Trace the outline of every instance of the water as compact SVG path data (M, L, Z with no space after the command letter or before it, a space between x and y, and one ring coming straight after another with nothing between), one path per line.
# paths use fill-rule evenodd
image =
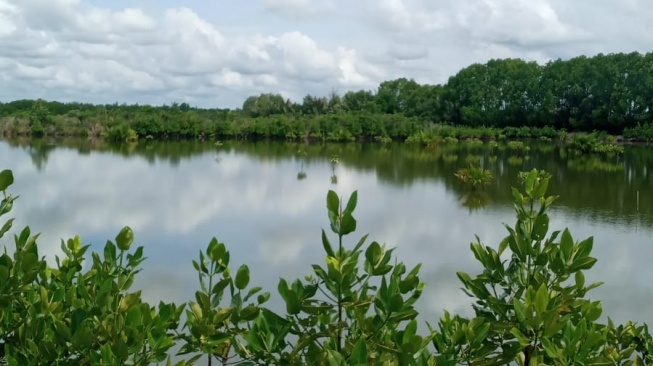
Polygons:
M455 271L474 273L480 270L468 246L477 234L485 244L496 246L506 234L502 223L514 224L510 187L518 185L517 171L538 167L554 174L549 193L561 196L551 212L553 230L568 227L576 239L595 236L594 256L600 261L587 275L588 280L606 282L589 296L603 301L604 313L620 323L628 320L653 322L653 308L645 306L653 301L653 204L653 148L628 146L622 158L581 157L553 144L535 145L526 153L499 146L493 148L464 145L453 147L421 148L398 145L372 145L360 144L312 145L265 142L225 142L221 147L207 142L147 142L115 149L99 142L71 141L0 141L0 169L13 169L16 181L10 192L20 196L13 212L16 229L28 224L41 233L40 251L50 259L60 252L60 239L79 235L97 251L126 224L134 228L137 245L144 245L147 259L136 283L148 302L171 301L180 303L191 300L198 283L191 263L214 235L229 247L234 268L246 262L252 271L252 285L260 285L272 292L272 307L280 307L276 287L279 278L294 279L310 273L310 264L323 261L320 228L328 229L325 198L329 188L346 197L354 190L359 190L358 231L348 239L350 244L367 232L371 239L396 247L396 256L410 267L423 262L421 278L428 284L419 308L422 320L435 323L444 310L470 315L469 299L462 292ZM479 193L469 195L452 173L472 162L481 163L495 174L495 181Z

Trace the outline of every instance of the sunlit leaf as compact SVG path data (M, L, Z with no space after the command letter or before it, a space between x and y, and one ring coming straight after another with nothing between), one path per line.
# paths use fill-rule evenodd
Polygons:
M122 251L127 251L130 247L133 242L134 234L131 228L126 225L119 233L115 238L117 247Z

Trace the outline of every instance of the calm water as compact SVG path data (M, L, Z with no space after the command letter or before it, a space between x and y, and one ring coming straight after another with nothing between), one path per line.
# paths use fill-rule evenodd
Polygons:
M507 149L467 146L431 148L355 144L339 145L310 145L262 142L213 144L197 142L149 142L113 149L103 144L76 141L42 142L0 142L0 169L12 168L17 182L10 192L21 195L13 213L16 229L29 223L34 231L41 231L41 252L50 258L59 253L60 239L78 234L97 251L126 224L135 229L137 245L143 245L148 259L137 283L147 300L185 302L193 297L197 278L191 263L214 235L229 246L234 268L244 262L252 269L252 284L261 285L274 293L279 277L292 279L309 274L310 264L323 261L320 228L328 228L324 197L330 188L345 196L359 189L358 231L350 242L369 232L372 239L397 247L396 255L410 266L422 261L422 278L428 285L420 306L423 320L435 323L444 309L469 315L469 300L461 291L455 272L461 270L475 273L480 269L468 248L476 233L485 244L496 246L506 233L501 223L514 223L510 187L517 185L517 171L538 167L554 174L550 192L561 196L551 213L553 230L568 226L576 239L595 236L594 255L600 260L587 278L606 282L590 296L604 301L604 313L620 323L628 319L653 323L653 264L653 147L627 147L623 158L578 157L555 145L534 146L528 154ZM472 162L480 162L494 173L497 179L480 194L466 195L452 172Z

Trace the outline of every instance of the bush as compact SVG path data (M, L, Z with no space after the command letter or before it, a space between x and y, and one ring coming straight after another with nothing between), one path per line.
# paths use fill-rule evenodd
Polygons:
M637 141L653 141L653 123L648 122L644 124L638 123L635 127L631 128L625 128L623 132L624 139L625 138Z
M474 190L484 185L491 183L494 177L490 171L474 165L467 166L469 167L459 169L454 174L463 184L468 185Z

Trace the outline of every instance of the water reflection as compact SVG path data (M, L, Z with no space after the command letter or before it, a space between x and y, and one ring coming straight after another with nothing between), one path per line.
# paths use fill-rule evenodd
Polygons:
M133 227L138 242L146 247L147 260L139 282L149 300L185 301L193 296L196 278L190 263L214 235L229 246L234 264L247 262L252 269L252 281L274 291L279 277L295 278L308 274L309 264L323 259L319 237L320 229L327 226L324 197L330 188L344 195L359 189L359 234L372 233L370 238L397 247L397 255L410 266L423 261L423 279L429 284L421 306L425 319L434 322L444 309L469 314L468 300L462 292L454 272L462 270L474 273L480 270L467 246L476 233L487 245L496 245L505 234L502 223L514 223L510 187L518 184L517 171L538 167L554 174L550 191L561 196L552 213L552 228L569 226L577 239L595 235L595 254L599 259L596 269L588 274L588 280L603 280L607 284L593 294L604 301L606 312L619 322L628 319L653 322L653 310L640 305L653 301L652 266L653 209L650 198L653 193L653 178L647 169L653 162L653 148L627 147L624 156L603 158L578 156L555 145L533 145L529 151L518 151L500 146L437 146L426 149L394 145L342 144L314 145L261 142L225 142L220 146L206 142L146 142L115 147L96 141L0 141L0 165L14 170L17 184L12 193L21 195L15 210L17 228L29 223L41 233L42 252L52 258L59 250L59 239L79 234L97 250L125 224ZM492 171L495 180L478 192L467 192L452 173L472 161Z

